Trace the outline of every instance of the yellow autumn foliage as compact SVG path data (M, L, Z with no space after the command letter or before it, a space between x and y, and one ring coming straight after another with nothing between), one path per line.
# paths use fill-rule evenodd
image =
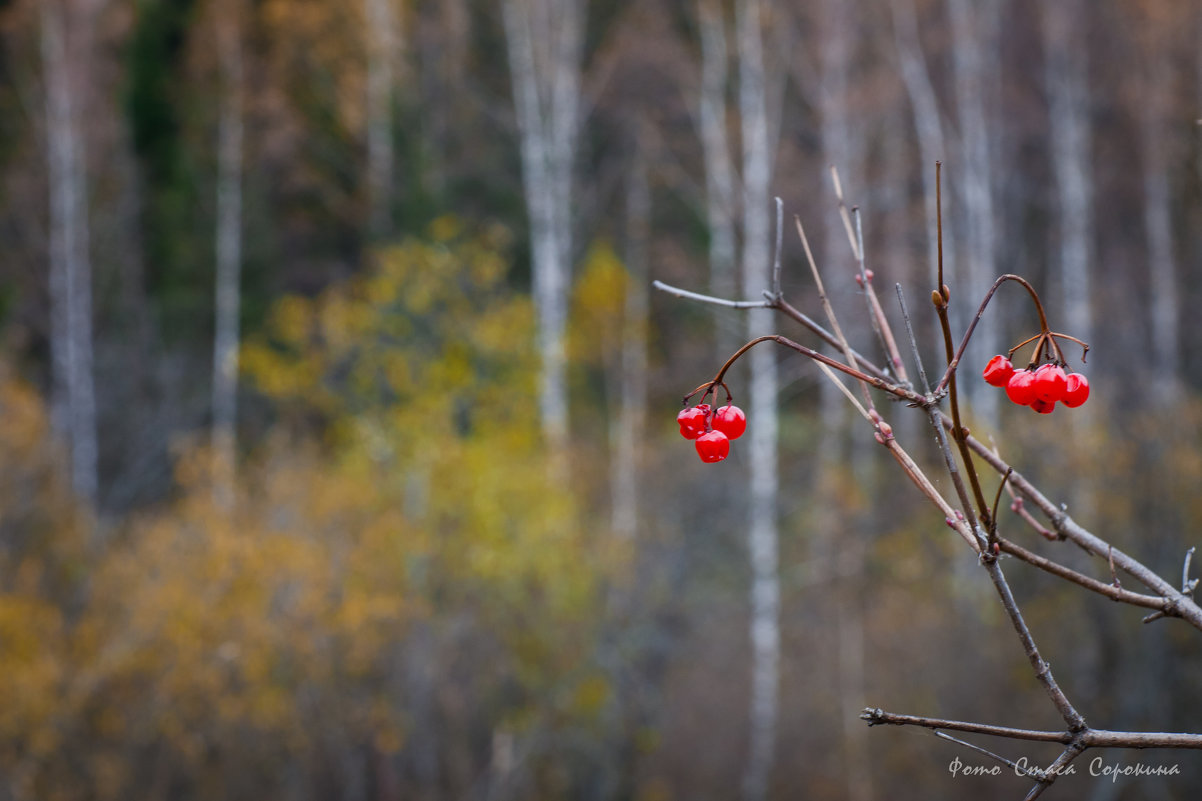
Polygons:
M455 710L468 703L516 730L542 725L593 725L609 697L605 676L590 661L605 580L614 560L594 543L569 488L550 476L537 416L532 309L528 299L508 287L497 231L474 238L442 219L426 241L413 240L378 254L376 269L311 298L288 297L275 304L264 331L245 343L242 362L247 382L279 410L279 421L242 460L232 503L217 503L206 436L180 442L176 448L174 500L106 529L102 547L89 549L64 491L51 479L57 468L38 394L15 382L0 379L0 445L25 471L0 470L0 527L18 519L20 531L54 531L0 555L0 770L23 772L27 796L128 798L141 774L136 753L155 753L177 772L212 779L199 794L220 798L225 790L208 767L219 757L233 776L322 749L327 730L390 754L407 746L426 713L403 691L410 651L424 660L476 659L470 681L437 690ZM69 750L88 754L75 773L50 770L57 756ZM82 581L74 594L45 590L74 576ZM48 497L29 498L29 482L42 481Z

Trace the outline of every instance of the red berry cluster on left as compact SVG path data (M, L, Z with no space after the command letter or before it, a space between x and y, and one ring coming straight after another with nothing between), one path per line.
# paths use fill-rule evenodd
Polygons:
M1029 407L1042 414L1051 413L1057 401L1070 408L1081 406L1088 398L1090 389L1088 381L1084 375L1077 373L1066 373L1063 367L1054 363L1048 363L1035 368L1017 370L1006 356L998 355L990 359L982 373L984 380L992 386L1004 388L1009 399L1016 404Z
M746 417L742 410L735 406L729 404L713 411L708 403L682 410L677 417L681 435L687 439L694 440L697 453L703 462L712 463L724 460L729 455L729 442L743 434L746 427Z

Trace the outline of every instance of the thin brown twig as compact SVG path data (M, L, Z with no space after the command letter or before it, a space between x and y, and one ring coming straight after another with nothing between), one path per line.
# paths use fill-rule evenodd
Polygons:
M1069 731L1076 732L1086 728L1085 719L1075 708L1053 676L1050 665L1043 659L1032 634L1027 626L998 561L992 558L982 560L999 596L1001 602L1021 642L1035 674L1036 679L1044 688L1050 699L1068 726Z
M869 315L874 331L880 340L882 348L899 383L908 386L910 382L894 336L881 305L872 281L873 275L866 267L861 211L856 206L853 210L858 251L859 282L863 288L868 306Z
M1069 743L1065 749L1049 767L1041 771L1043 775L1037 779L1037 783L1026 796L1024 801L1034 801L1055 782L1077 756L1084 752L1085 747L1080 744L1079 739Z
M726 299L695 292L670 285L658 280L654 280L651 285L656 289L676 297L736 309L772 308L774 304L769 300L746 300L740 301Z
M1122 731L1088 728L1079 731L1035 730L972 722L893 713L877 708L864 708L859 717L870 726L883 725L914 726L923 728L981 734L1009 739L1037 742L1054 742L1066 745L1077 740L1083 748L1128 748L1139 749L1156 748L1202 750L1202 734L1170 732L1144 732Z
M985 748L952 736L940 730L934 730L934 736L946 740L981 754L1011 768L1018 775L1023 775L1036 780L1042 777L1042 771L1034 771Z
M828 321L848 364L854 368L858 368L858 360L839 324L833 307L829 301L822 279L799 216L794 215L795 223L818 293L819 300ZM872 400L866 385L861 384L867 404L872 408Z
M971 503L955 458L948 444L943 428L940 424L940 413L934 404L926 405L926 411L936 435L936 439L954 488L963 508L971 508ZM897 292L911 349L921 380L923 390L929 393L929 385L909 314L900 285L898 285ZM975 526L968 529L975 535L968 538L969 543L979 554L986 545L984 540L976 536L978 530ZM957 517L953 514L947 518L950 526Z
M729 358L709 385L719 385L729 368L749 350L756 345L765 342L772 341L845 373L862 382L916 405L927 405L927 399L911 390L896 385L888 381L849 366L823 354L780 335L773 334L758 337L745 344ZM705 388L704 384L691 394Z
M999 537L998 542L1001 552L1009 554L1033 566L1116 601L1161 611L1167 606L1166 598L1138 593L1095 579L1033 552L1016 543Z

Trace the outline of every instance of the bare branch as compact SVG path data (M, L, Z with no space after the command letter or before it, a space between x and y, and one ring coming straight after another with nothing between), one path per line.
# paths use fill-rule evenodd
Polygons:
M883 725L914 726L930 729L973 733L1024 741L1061 743L1067 745L1076 742L1083 748L1130 748L1139 749L1156 748L1202 750L1202 734L1165 732L1131 732L1086 728L1078 732L1023 729L972 722L891 713L878 708L865 708L859 717L870 726Z
M775 197L776 221L776 232L772 279L772 300L776 301L782 297L781 282L781 260L783 233L783 203L780 197Z
M1030 551L1011 541L999 538L998 543L1002 552L1007 553L1033 566L1076 584L1113 600L1147 608L1163 611L1168 604L1163 597L1137 593L1093 578Z
M1001 601L1022 644L1033 669L1037 680L1043 687L1072 732L1082 731L1087 727L1084 718L1074 707L1056 681L1052 674L1050 666L1042 657L1031 633L1024 620L999 564L996 559L988 558L983 561Z
M1000 763L1005 765L1015 771L1016 775L1025 775L1031 778L1038 779L1042 776L1036 775L1034 771L989 750L952 736L942 731L936 730L934 733L936 737L952 742L981 754Z
M1064 731L1043 731L1000 726L995 725L892 713L876 708L865 708L859 716L871 726L882 725L915 726L931 729L966 732L1026 741L1069 743L1075 735Z
M852 393L835 374L833 370L825 364L819 362L818 365L826 376L852 404L861 415L867 420L872 421L871 415Z
M1073 742L1067 747L1048 768L1042 771L1043 775L1025 798L1024 801L1033 801L1041 795L1047 788L1051 786L1072 761L1086 749L1077 742Z
M838 205L839 213L849 240L850 246L857 261L862 257L856 239L848 208L845 201L838 171L834 164L829 167Z
M1181 618L1202 632L1202 610L1194 600L1140 562L1119 549L1115 548L1078 524L1044 495L1016 470L1011 473L1010 483L1019 493L1037 507L1049 521L1058 538L1072 541L1089 553L1096 556L1112 553L1116 567L1142 583L1150 590L1166 599L1168 607L1163 614ZM966 441L968 447L999 473L1014 469L999 456L970 434ZM953 423L942 415L943 426L948 429Z
M754 346L763 342L772 341L845 373L860 381L918 406L928 406L928 399L912 391L844 364L832 358L780 335L773 334L759 337L745 344L729 358L712 381L702 385L692 392L690 396L708 387L721 385L724 375L737 360Z
M930 393L930 385L923 364L921 356L902 288L900 283L895 283L895 288L907 335L921 383L920 387L925 393Z
M702 294L669 285L656 279L652 284L654 288L676 297L682 298L724 307L739 309L766 308L771 308L775 305L770 300L749 301L736 301Z
M804 249L819 296L821 305L849 365L853 367L858 367L858 360L839 324L834 310L828 299L822 279L799 217L795 215L795 224ZM862 385L866 402L871 408L872 400L866 386Z
M1186 595L1192 596L1200 580L1190 578L1190 571L1192 559L1195 551L1195 547L1191 546L1186 552L1183 565L1182 576L1182 583L1181 592Z
M871 323L892 369L897 376L899 383L910 384L891 327L880 303L872 281L873 273L865 267L865 251L860 210L856 206L853 210L857 245L859 275L858 282L864 290Z

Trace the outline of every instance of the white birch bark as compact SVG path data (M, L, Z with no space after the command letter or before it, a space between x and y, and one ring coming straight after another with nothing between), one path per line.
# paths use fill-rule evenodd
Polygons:
M823 506L820 528L814 533L821 553L834 567L833 610L836 644L834 691L841 728L841 748L844 795L850 801L863 801L871 791L866 772L856 767L866 763L866 731L856 716L864 697L863 616L857 583L863 571L863 549L855 538L839 537L838 532L848 527L847 510L829 503L836 493L823 493L814 501ZM848 5L844 0L824 0L822 6L821 77L820 86L821 140L825 161L839 168L845 192L859 184L855 177L861 138L855 134L848 107L848 73L854 43ZM820 486L828 487L850 463L864 458L864 443L853 443L850 455L844 440L846 401L830 381L822 383L822 438L820 464L823 474ZM826 215L825 264L830 275L848 277L855 258L843 226L833 204ZM847 328L848 336L855 336L855 330Z
M502 7L520 144L524 187L531 232L533 281L541 362L540 411L544 436L553 454L566 453L568 422L565 339L572 244L571 220L572 176L579 128L580 76L584 17L580 0L503 0Z
M780 641L777 507L778 487L777 442L778 426L777 409L778 377L775 351L760 347L747 354L750 364L748 451L749 474L748 541L751 566L751 607L752 683L748 761L743 783L744 797L749 801L762 801L767 795L775 758L780 662ZM735 8L739 72L739 106L742 126L743 204L742 288L745 297L757 297L771 285L770 208L771 159L762 35L761 5L758 0L739 0ZM773 316L770 310L753 310L749 313L748 334L752 338L772 331Z
M1163 68L1151 70L1152 76L1139 108L1142 181L1144 192L1144 225L1148 251L1148 271L1151 293L1150 305L1152 349L1151 359L1157 379L1152 386L1153 400L1167 406L1179 397L1181 366L1179 292L1172 225L1171 197L1165 154L1166 145L1162 131L1167 99L1162 88L1168 83ZM1160 54L1150 54L1149 58L1160 59Z
M240 12L236 1L220 4L216 10L216 36L221 78L221 92L217 142L215 308L212 396L212 444L214 463L214 498L220 506L232 504L235 477L238 355L240 336L240 297L242 246L243 117L242 112L243 72Z
M727 131L727 91L729 58L725 21L721 5L717 0L698 0L698 15L702 62L701 67L702 77L698 120L705 162L706 198L706 214L709 242L710 292L717 297L734 298L736 290L736 256L734 171ZM719 343L720 357L729 356L731 342Z
M956 171L962 187L965 226L961 264L957 273L957 285L952 287L956 327L962 330L997 273L993 162L987 108L993 105L995 84L991 77L996 70L998 13L995 0L972 3L967 0L947 0L953 35L953 68L955 76L955 92L961 139L961 159ZM967 352L966 364L981 365L998 346L996 317L985 316ZM967 391L975 413L983 420L997 419L998 395L981 382L962 382L961 386Z
M398 39L396 16L390 0L364 0L364 11L367 66L366 87L366 142L367 148L366 177L369 194L369 214L371 229L376 236L387 236L392 226L392 193L394 162L392 113L393 91L395 80L393 66Z
M891 0L894 36L901 76L912 106L921 162L921 173L927 230L928 266L931 286L934 287L937 277L938 251L938 236L935 167L935 161L946 161L947 156L941 114L925 57L923 53L916 14L912 0ZM948 230L944 231L945 248L953 254L956 248Z
M1090 169L1092 149L1089 122L1089 97L1087 51L1075 29L1086 9L1079 0L1065 0L1059 3L1049 3L1042 7L1046 78L1052 151L1059 217L1059 265L1061 318L1064 331L1088 341L1093 340L1092 283L1090 265L1094 263L1092 210L1093 194Z
M610 433L614 444L611 458L612 526L614 533L624 539L632 539L637 533L640 473L639 466L639 448L645 427L647 390L647 359L646 336L648 308L647 256L650 233L651 200L645 159L640 148L636 153L628 180L626 199L626 263L628 275L624 308L620 365L618 378L619 410Z
M84 43L71 36L68 0L45 0L41 5L41 53L43 65L50 210L50 259L49 280L52 369L52 413L56 429L69 441L72 485L79 498L94 503L98 488L98 453L93 358L91 268L89 250L86 161L81 137L78 81L87 69L71 69L85 58Z

